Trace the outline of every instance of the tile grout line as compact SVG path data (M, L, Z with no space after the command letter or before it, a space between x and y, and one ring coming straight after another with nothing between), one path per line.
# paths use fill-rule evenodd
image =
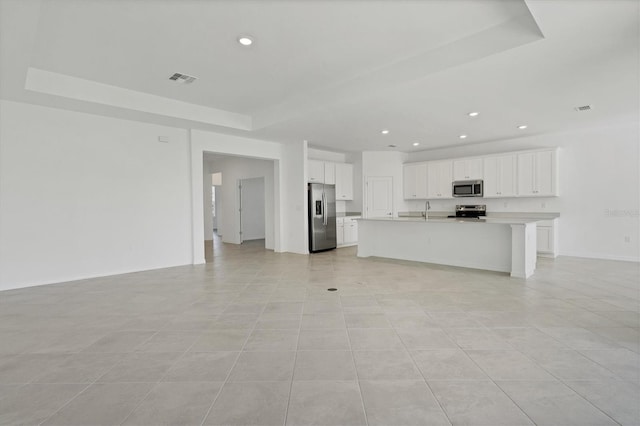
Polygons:
M296 349L294 353L294 357L293 368L291 374L291 379L289 388L289 392L287 400L287 404L285 409L285 413L283 421L283 426L286 426L287 421L288 417L293 385L298 352L301 332L302 328L302 324L304 317L305 303L307 299L308 293L308 289L305 293L305 301L302 302L302 309L299 326L298 327L298 332L296 344Z
M253 333L256 329L259 317L263 314L267 304L265 303L259 314L256 318L255 322L253 326L250 330L241 348L239 349L238 354L234 362L226 376L220 389L216 395L201 421L200 426L203 426L210 413L225 387L231 374L237 363L246 345Z
M166 370L158 379L145 395L135 407L127 415L120 424L121 425L125 423L128 419L144 402L153 391L155 389L156 389L169 372L188 352L197 342L199 337L195 339L193 343L184 351L176 359ZM201 333L204 334L204 332Z
M394 331L413 363L414 366L421 375L423 380L426 385L441 411L444 415L448 421L451 426L453 423L447 412L443 407L440 401L436 396L431 386L426 378L424 374L417 364L413 355L409 349L406 344L399 335L397 335L397 331L394 328ZM459 347L459 345L454 341L453 343Z
M356 375L356 379L358 386L362 407L365 419L365 424L368 426L369 424L368 415L366 409L365 403L359 376L355 361L355 357L351 341L351 337L349 332L349 328L346 323L346 318L345 320L345 331L347 335L347 339L349 344L349 348L352 359L353 366ZM340 304L342 312L344 318L344 307L342 304L342 299L339 295Z
M117 365L121 362L121 360L116 363L104 373L96 378L95 380L90 383L76 395L64 404L53 413L44 420L38 424L41 425L45 423L59 412L70 404L88 389L92 386L96 384L98 380L110 371ZM123 352L126 353L133 353L134 349L140 346L148 341L160 331L158 330L142 342L132 348L132 352Z

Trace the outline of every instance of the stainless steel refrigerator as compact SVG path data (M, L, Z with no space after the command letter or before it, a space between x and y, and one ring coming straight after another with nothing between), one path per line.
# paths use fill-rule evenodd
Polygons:
M309 242L309 251L312 253L336 248L337 241L336 236L336 213L335 190L335 185L331 185L316 183L308 183L308 192Z

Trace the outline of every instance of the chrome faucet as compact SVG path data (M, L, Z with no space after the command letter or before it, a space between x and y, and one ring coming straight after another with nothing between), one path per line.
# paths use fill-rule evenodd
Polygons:
M425 220L428 220L428 211L430 208L430 202L427 200L425 203L425 207L424 216Z

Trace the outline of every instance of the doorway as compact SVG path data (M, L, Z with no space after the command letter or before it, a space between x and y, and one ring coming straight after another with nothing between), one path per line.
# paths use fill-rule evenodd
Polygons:
M265 183L263 177L254 178L240 179L238 184L239 194L239 238L241 244L246 241L259 240L265 240Z
M366 217L370 218L381 217L393 217L393 177L366 177Z

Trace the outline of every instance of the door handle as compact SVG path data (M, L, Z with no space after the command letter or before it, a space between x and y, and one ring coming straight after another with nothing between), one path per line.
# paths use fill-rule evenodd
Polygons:
M322 196L323 208L323 225L327 226L326 225L328 224L327 213L326 211L327 207L327 202L325 193L323 192Z

